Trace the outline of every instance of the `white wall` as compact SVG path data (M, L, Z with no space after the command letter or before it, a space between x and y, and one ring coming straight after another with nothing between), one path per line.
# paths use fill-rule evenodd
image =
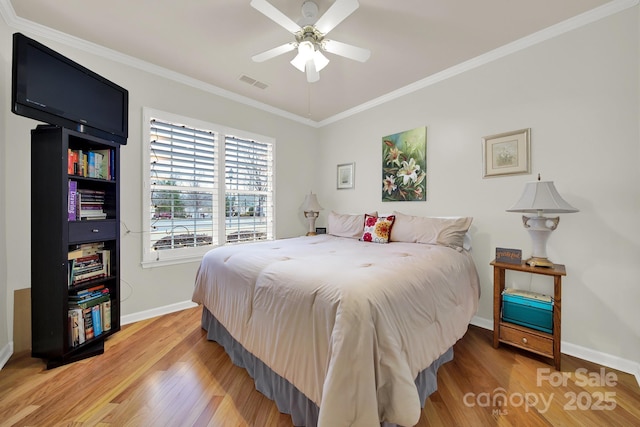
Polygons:
M560 194L581 212L561 215L561 223L548 242L549 259L566 265L567 275L563 282L562 337L565 351L582 347L640 363L640 248L639 85L638 6L539 44L320 129L322 146L319 167L318 196L323 207L349 213L375 209L381 212L399 211L419 215L473 215L473 255L481 277L482 293L478 317L492 320L492 271L489 265L497 246L523 249L523 255L530 254L531 242L518 214L504 212L519 198L526 181L534 180L538 172L544 180L553 180ZM381 136L427 125L427 202L381 202ZM524 128L532 128L532 174L482 179L481 137ZM513 272L507 279L511 285L552 293L551 280ZM335 190L337 163L356 161L355 190ZM326 221L325 212L318 223Z
M129 142L121 150L121 199L122 241L121 251L122 273L122 315L127 316L190 300L198 263L143 269L140 264L142 251L140 231L147 225L142 222L142 187L141 165L144 160L141 147L143 106L216 123L275 138L276 192L276 237L288 237L304 234L306 227L300 207L306 193L310 191L315 168L314 164L299 161L316 157L317 133L315 128L230 100L190 86L73 48L21 30L25 34L95 71L129 90ZM1 95L3 100L0 115L4 125L0 134L0 155L2 170L0 196L1 217L0 282L0 354L12 341L13 319L13 294L16 289L30 288L30 132L38 123L11 113L8 107L11 84L11 36L16 30L8 27L0 18Z

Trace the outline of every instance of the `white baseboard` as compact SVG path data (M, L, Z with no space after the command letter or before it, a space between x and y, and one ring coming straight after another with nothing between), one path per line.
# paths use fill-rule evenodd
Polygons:
M475 316L471 319L471 324L488 330L493 331L493 320L489 320L481 317Z
M622 358L563 341L561 343L562 353L595 363L633 375L640 386L640 363ZM474 316L470 322L472 325L493 331L493 320L490 320L476 316Z
M12 355L13 353L13 342L11 341L1 349L0 350L0 370L4 367Z
M184 301L181 302L144 311L122 316L121 319L121 325L125 325L139 321L179 311L186 309L192 308L198 305L191 301Z

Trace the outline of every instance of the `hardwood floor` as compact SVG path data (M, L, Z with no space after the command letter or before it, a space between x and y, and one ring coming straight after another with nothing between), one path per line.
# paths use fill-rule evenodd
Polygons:
M220 346L206 340L205 332L200 327L200 308L194 308L129 325L105 342L105 354L48 371L41 360L31 358L29 354L15 355L0 372L0 426L226 426L291 426L290 416L279 413L274 404L257 391L246 371L233 365ZM417 426L640 426L640 390L634 376L563 355L562 360L563 373L557 373L546 361L507 346L493 349L491 332L473 326L455 346L455 358L440 369L438 377L438 391L429 397Z

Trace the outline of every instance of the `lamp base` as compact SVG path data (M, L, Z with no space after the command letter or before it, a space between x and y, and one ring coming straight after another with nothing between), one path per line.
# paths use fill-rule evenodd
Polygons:
M549 260L548 259L548 258L535 257L531 257L525 261L527 265L531 266L532 267L538 267L553 268L554 264L554 263Z
M310 231L306 233L306 236L313 236L317 235L317 233L313 231L314 232Z

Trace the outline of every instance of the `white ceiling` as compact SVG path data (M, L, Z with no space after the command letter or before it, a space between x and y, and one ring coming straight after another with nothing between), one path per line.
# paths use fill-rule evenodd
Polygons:
M252 55L294 40L291 34L250 6L250 0L54 0L0 0L0 9L11 25L20 27L38 24L159 66L314 122L326 121L402 90L446 70L487 54L497 56L511 47L559 33L637 2L628 0L419 0L360 0L360 7L328 34L328 38L370 49L371 57L365 64L326 53L331 62L320 74L320 82L307 83L305 75L288 63L296 54L291 52L262 63L251 62ZM274 6L295 21L300 21L302 0L269 0ZM243 74L269 86L261 90L239 79ZM321 16L334 0L316 0Z

